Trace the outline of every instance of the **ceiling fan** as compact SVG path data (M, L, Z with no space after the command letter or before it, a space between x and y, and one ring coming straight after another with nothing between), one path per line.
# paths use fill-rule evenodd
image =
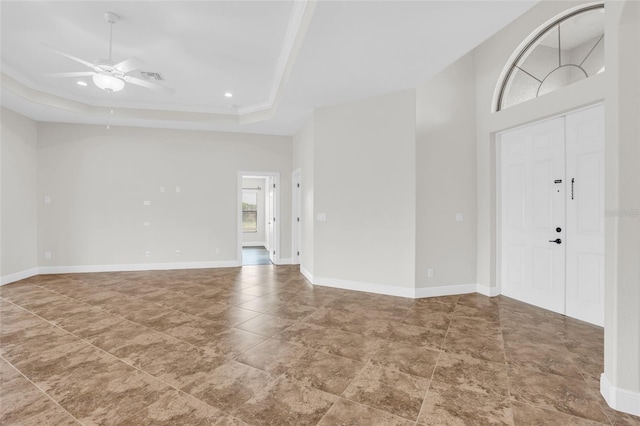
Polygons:
M143 87L168 93L173 93L173 89L154 83L132 75L144 65L143 61L136 57L132 57L120 62L116 63L112 60L112 38L113 24L117 23L120 19L117 14L111 12L107 12L103 15L110 26L109 43L109 55L108 59L101 59L91 62L84 60L67 53L45 44L48 48L61 55L84 65L92 69L94 71L67 72L50 74L55 77L86 77L91 76L94 83L97 87L109 93L117 92L123 89L126 83L137 85Z

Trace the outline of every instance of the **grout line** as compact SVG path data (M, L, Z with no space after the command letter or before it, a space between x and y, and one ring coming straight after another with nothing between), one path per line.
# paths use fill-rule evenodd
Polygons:
M430 381L421 403L421 407L415 420L411 420L406 418L375 407L373 407L367 404L349 399L344 396L349 387L369 364L376 366L370 362L377 355L380 350L380 348L365 362L365 364L356 375L353 380L351 380L339 397L348 401L368 407L375 410L391 414L396 417L413 421L417 423L422 410L422 406L424 405L424 399L430 386ZM416 302L414 301L407 310L407 312L397 321L388 321L396 323L396 328L402 325L404 320L408 317ZM395 332L395 327L394 330L388 334L386 338L381 340L385 342L379 347L392 342L389 341L391 335ZM392 367L380 366L383 368L388 368L394 371L402 372L398 369L390 368ZM422 377L407 373L403 373L411 376L423 378ZM440 348L438 358L442 351Z
M114 359L115 359L153 379L183 394L196 399L209 406L223 413L233 417L233 415L217 407L213 406L202 400L196 397L153 375L121 359L107 351L76 335L56 324L51 322L21 306L9 301L8 302L10 303L42 320L72 336ZM59 405L52 397L45 393L47 396ZM79 395L74 398L70 398L69 402L81 396ZM22 372L12 365L12 367L19 371L24 376ZM154 400L149 406L158 401ZM33 383L29 379L26 379ZM149 407L147 406L142 409Z
M507 358L506 349L504 339L504 330L502 322L502 316L500 312L500 303L498 299L498 309L497 309L503 346L503 350L505 362L504 362L507 379L507 393L509 406L511 409L511 415L512 423L516 424L515 423L515 419L513 411L513 398L511 392L511 377L509 364Z
M66 412L74 419L79 423L84 424L70 412L56 401L56 400L43 390L26 376L23 372L16 367L9 361L0 355L0 358L3 360L14 369L23 377L30 383L50 400L55 404ZM22 420L27 420L38 415L43 413L38 413Z
M586 388L591 395L595 398L598 405L610 424L615 426L615 423L611 416L606 412L603 405L601 401L604 399L598 398L599 394L598 394L591 389L585 377L585 373L582 372L584 371L579 370L579 374L581 375L582 379L585 383L586 384Z
M260 335L264 340L257 344L232 357L225 357L225 362L232 360L235 362L240 362L237 359L247 352L253 349L257 346L271 339L284 341L290 344L303 347L310 350L350 360L354 359L331 353L326 352L307 345L278 338L285 330L300 324L308 325L313 324L314 326L322 328L330 332L337 331L354 335L354 334L368 339L372 338L359 333L352 332L339 328L335 329L331 327L327 327L306 322L308 318L320 309L327 308L329 304L340 299L336 299L330 300L319 306L311 306L314 311L299 319L290 326L269 337ZM209 406L211 405L201 400L150 374L145 371L130 364L122 360L108 352L99 348L86 340L75 335L59 325L45 319L27 309L3 297L1 298L12 304L42 320L56 327L61 329L66 333L71 335L91 346L108 355L109 357L114 358L138 371L142 372L154 380L167 386L193 399L201 402ZM54 290L48 287L44 287L38 284L34 284L34 286L45 290L53 294L58 294L69 300L92 307L96 308L111 315L116 318L121 318L130 323L135 324L170 338L170 339L185 343L200 349L204 348L181 340L162 331L157 330L108 311L100 306L92 305L84 301L72 297ZM455 316L455 312L458 306L461 306L458 298L455 303L454 310L448 314L449 319L449 323L442 342L442 346L438 349L439 353L436 360L427 389L423 398L417 419L419 419L423 411L424 404L432 383L437 368L442 359L446 340L452 330L452 323ZM512 408L512 416L513 414L513 402L511 392L511 376L509 368L509 363L507 362L506 351L504 344L504 335L503 318L501 314L501 306L497 303L498 311L498 317L502 339L502 348L505 358L504 364L506 368L507 376L507 386L509 403ZM222 324L212 320L168 307L145 299L139 296L133 296L110 289L102 289L105 291L109 291L123 296L129 298L142 301L150 305L156 305L165 309L169 312L176 311L211 323ZM368 365L374 365L371 361L380 351L380 346L377 351L373 352L364 363L363 367L357 372L354 378L347 385L341 394L337 396L336 400L325 413L322 418L328 413L340 398L351 401L344 397L345 392L353 382L362 372ZM386 344L390 342L391 335L400 327L402 323L410 314L416 303L415 301L407 309L402 318L398 320L394 319L389 321L395 325L394 330L388 334L383 338L377 338ZM275 308L265 313L261 312L255 312L259 315L255 317L230 327L223 324L228 331L232 329L246 331L238 328L238 326L275 310L280 308ZM290 367L274 379L269 385L273 385L276 381L281 380L292 367ZM244 403L243 403L230 412L226 412L212 405L219 412L232 416ZM357 401L353 402L373 409L379 411L389 413L388 411L367 405ZM599 400L596 400L598 406L604 413L609 422L612 423L610 416L605 412ZM100 289L97 286L81 282L75 283L73 284L82 284L95 289ZM9 363L12 367L18 371L41 391L43 391L38 387L13 365ZM561 342L568 351L571 352L567 346L566 338ZM582 379L586 382L585 375L579 368ZM185 293L179 293L191 298L195 298ZM224 304L229 308L239 306ZM589 393L593 395L595 391L589 388ZM52 397L44 393L58 405L59 405ZM286 294L292 293L287 290L281 290ZM258 296L250 300L255 300L263 296ZM291 379L305 386L304 383ZM243 364L255 369L256 368L243 363ZM280 291L276 290L268 294ZM523 403L527 405L534 406L534 405ZM258 393L263 393L261 389ZM223 291L227 291L226 287ZM362 362L360 359L356 361ZM390 413L396 417L397 415ZM397 368L391 368L397 370ZM335 394L329 394L335 396Z
M142 372L166 385L183 393L204 403L206 402L198 399L191 395L184 392L170 384L150 374L145 371L138 368L133 365L126 362L108 352L103 350L84 339L79 337L65 329L61 326L52 322L47 320L31 311L19 305L9 301L11 303L30 313L46 322L47 322L56 327L61 329L67 333L70 334L88 344L96 348L114 358L132 367L137 370ZM174 337L163 332L155 330L143 324L138 323L127 318L113 313L108 311L101 306L93 305L89 303L72 297L67 295L45 287L37 286L54 294L58 294L70 300L86 305L90 307L94 307L115 317L124 319L126 321L135 324L166 336L179 341L195 347L199 349L205 349L190 343ZM134 297L127 294L116 291L117 290L108 289L104 291L110 291L124 296L130 298L143 301L150 304L153 304L160 307L175 311L174 309L143 299L140 297ZM243 352L228 359L237 362L241 362L236 360L245 353L271 338L273 338L276 340L283 340L275 338L280 332L275 335L268 338L249 348ZM342 358L353 361L355 360L352 358L349 358L344 356L323 351L315 348L302 345L296 342L286 342L293 343L325 354ZM305 319L314 314L319 308L313 307L315 310L293 324L290 327L300 323ZM355 361L364 363L363 367L375 356L376 352L364 362L361 360L356 360ZM365 337L359 334L341 330L339 330L345 333L352 334ZM203 317L195 316L201 319L214 323L217 323ZM223 411L216 407L212 407L228 415L232 416L232 414ZM286 374L286 370L282 375L275 379L273 383ZM255 368L247 364L242 363L243 365L247 365L248 367ZM326 329L331 330L330 328L319 326ZM274 310L279 309L279 307L271 310L270 312ZM408 315L408 309L407 312L403 318ZM231 329L236 327L235 326L227 328ZM266 336L257 335L261 337L265 337ZM239 329L238 330L244 331L246 330ZM194 316L194 315L186 313L189 315ZM342 396L338 396L339 399ZM388 340L388 336L386 340L384 341ZM262 371L264 370L256 369ZM219 335L223 333L219 333ZM140 409L143 410L144 408Z
M129 319L121 315L109 311L100 306L91 304L81 300L73 298L63 293L55 292L57 291L46 289L53 293L58 294L69 299L74 302L86 305L97 309L114 317L119 318L131 323L147 329L155 333L158 333L170 339L175 340L193 347L199 349L205 350L205 348L168 334L162 331L156 330L146 325ZM10 302L46 321L66 331L71 334L74 334L65 329L65 328L47 320L37 314L22 306L12 302ZM220 324L229 329L233 328L202 317L196 317L199 319L207 321L216 324ZM227 331L226 330L217 334L219 335ZM147 302L152 304L154 302ZM112 327L107 327L108 329ZM157 306L164 307L159 305Z
M430 380L422 400L421 408L420 409L418 415L416 419L416 423L417 423L423 410L427 396L431 387L439 361L444 351L444 348L447 336L452 323L455 310L458 305L458 301L457 299L453 309L449 315L449 324L442 340L442 346L439 351L439 353L434 366Z

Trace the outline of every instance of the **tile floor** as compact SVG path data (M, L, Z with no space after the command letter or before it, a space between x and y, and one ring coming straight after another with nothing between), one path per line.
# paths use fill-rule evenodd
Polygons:
M294 267L257 266L224 269L56 275L38 276L0 288L0 423L28 425L104 424L359 425L557 424L564 425L640 425L640 419L610 410L597 391L603 360L603 330L507 298L467 295L415 300L311 286Z

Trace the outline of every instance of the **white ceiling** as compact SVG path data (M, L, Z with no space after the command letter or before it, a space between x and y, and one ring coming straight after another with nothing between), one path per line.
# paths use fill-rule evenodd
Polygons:
M322 1L266 1L1 1L2 105L40 121L106 124L277 134L293 134L314 108L415 87L425 81L468 52L534 5L538 1ZM117 61L135 56L145 61L144 71L160 72L175 93L167 94L127 84L121 92L109 94L95 87L89 77L87 88L76 85L77 78L53 78L50 73L88 70L82 65L59 55L46 47L44 43L90 62L108 56L109 26L102 15L107 11L117 13L121 19L113 28L113 59ZM224 97L226 90L235 93L231 100Z

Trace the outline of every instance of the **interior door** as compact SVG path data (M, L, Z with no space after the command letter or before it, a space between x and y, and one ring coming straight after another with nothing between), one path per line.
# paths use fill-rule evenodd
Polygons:
M565 177L564 118L557 118L500 134L501 162L501 266L502 294L559 313L565 313L565 243L564 239L565 217Z
M566 315L602 326L604 322L604 106L598 106L566 116L566 143L567 157L566 168L568 183L567 202L567 251L566 292Z
M268 246L270 260L274 265L276 262L276 255L275 228L276 215L275 200L275 180L272 176L268 180L268 198L267 202L268 210L267 208L268 220L268 230L267 228L269 248Z

